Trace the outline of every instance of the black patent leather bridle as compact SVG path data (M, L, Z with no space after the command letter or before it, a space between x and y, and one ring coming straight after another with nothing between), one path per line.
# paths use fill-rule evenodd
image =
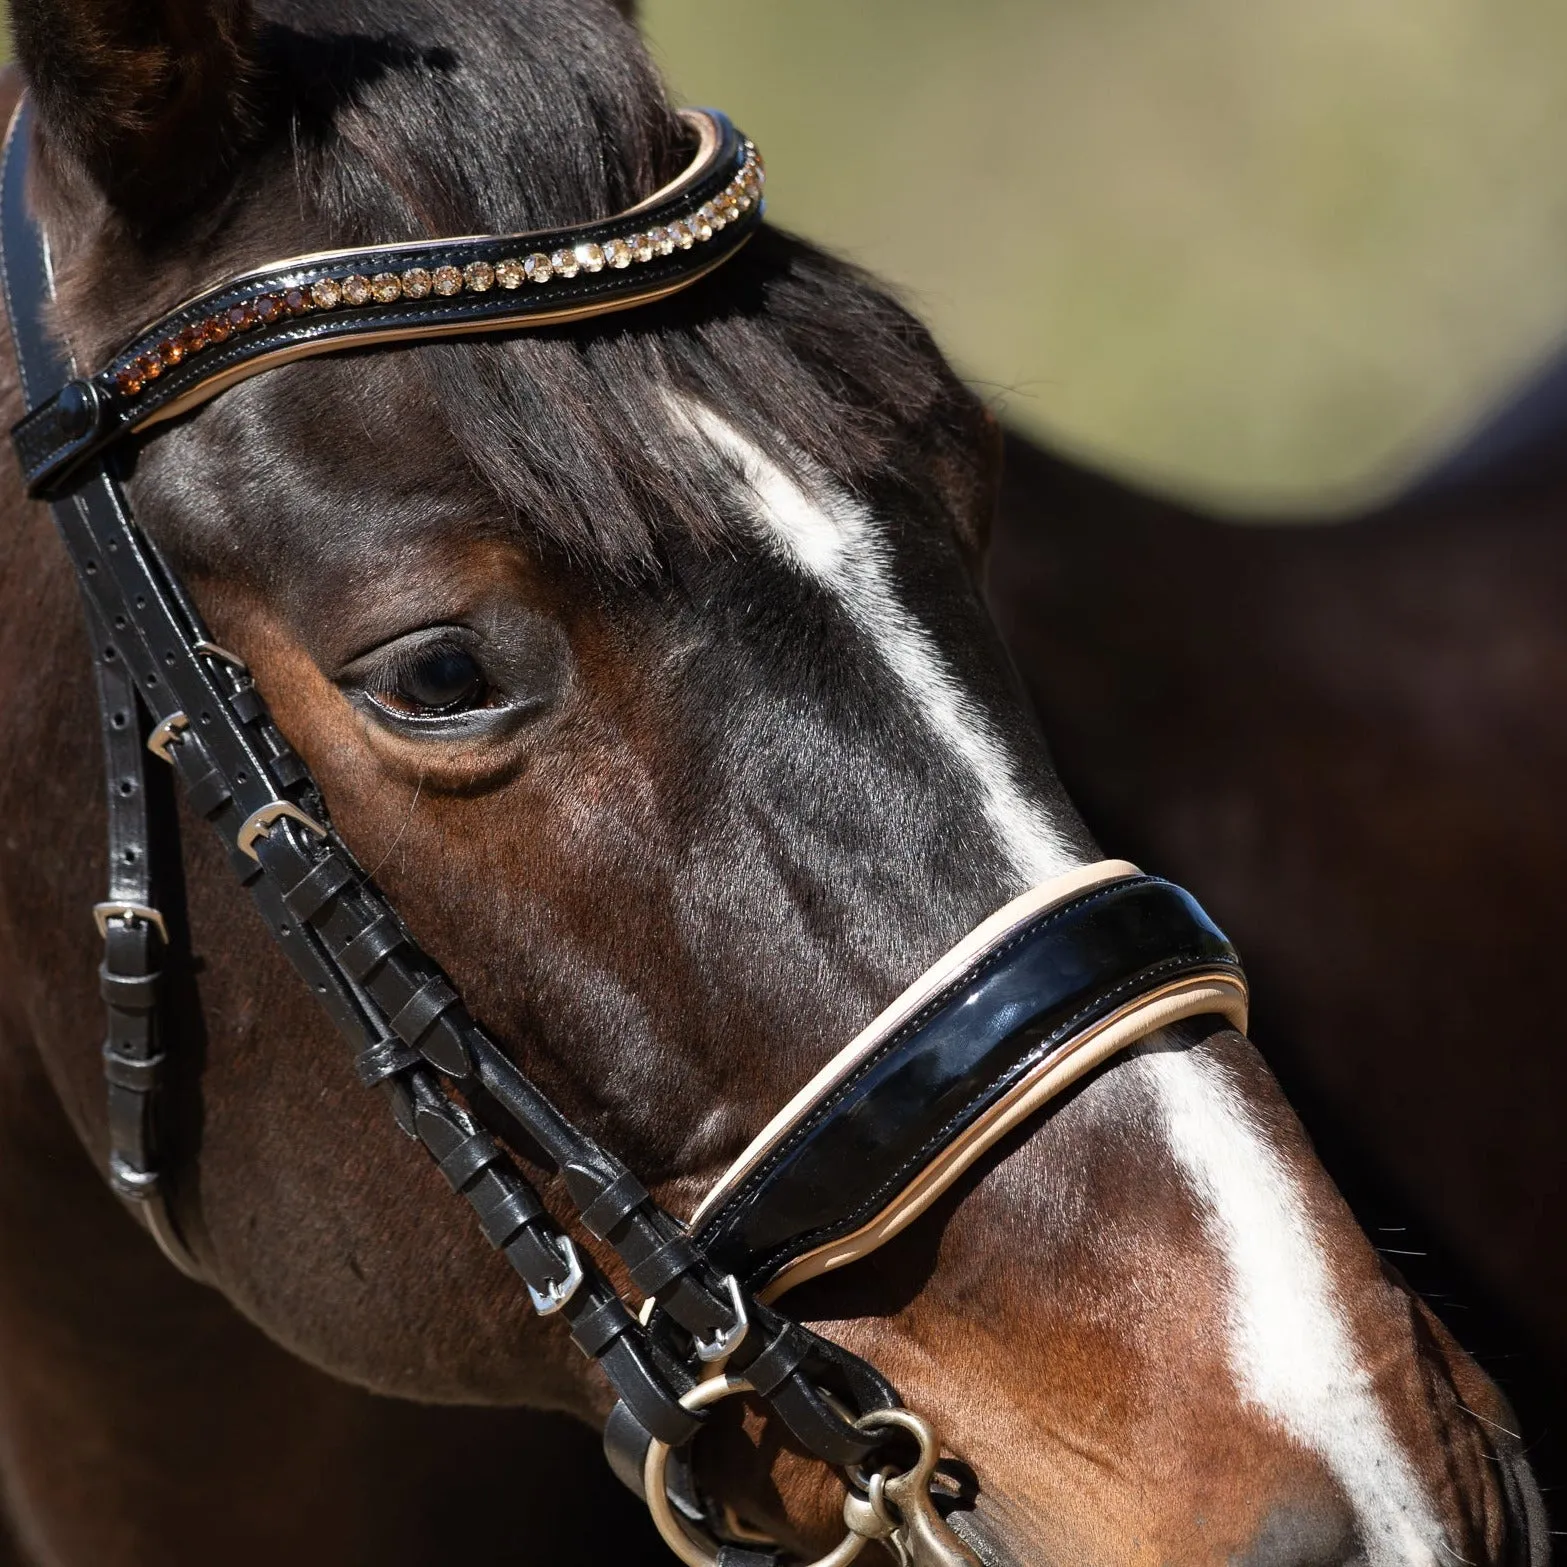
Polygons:
M1010 905L916 983L766 1127L688 1225L665 1211L621 1162L562 1114L490 1038L337 836L316 783L273 722L241 658L216 645L151 539L134 524L117 472L126 440L268 367L315 353L567 321L640 305L689 286L733 255L762 221L762 169L754 148L718 113L687 114L699 146L685 174L631 213L566 232L443 240L293 258L203 292L136 335L105 369L80 376L48 324L53 291L47 243L26 189L33 130L25 100L9 129L0 176L0 276L28 413L12 432L29 494L48 499L82 591L95 658L108 775L109 891L94 912L105 943L100 982L108 1016L109 1179L179 1268L201 1276L169 1203L161 1092L167 1065L158 1025L159 959L169 937L154 886L152 811L162 778L178 773L191 809L217 830L265 925L349 1041L360 1080L385 1094L401 1131L421 1144L523 1280L539 1313L558 1314L619 1395L605 1438L613 1465L636 1488L656 1474L655 1515L686 1561L775 1561L771 1551L712 1545L713 1511L667 1463L702 1427L705 1407L730 1390L753 1390L810 1452L835 1465L862 1467L912 1433L926 1456L933 1440L876 1369L769 1304L793 1282L864 1254L918 1214L965 1166L1074 1077L1157 1026L1208 1011L1244 1023L1245 989L1236 954L1187 893L1116 862L1088 868ZM969 1560L929 1507L928 1472L896 1501L897 1466L872 1507L850 1494L851 1533L834 1562L880 1535L924 1560ZM507 1148L524 1146L558 1170L582 1228L616 1253L649 1306L635 1316L595 1262L546 1209Z

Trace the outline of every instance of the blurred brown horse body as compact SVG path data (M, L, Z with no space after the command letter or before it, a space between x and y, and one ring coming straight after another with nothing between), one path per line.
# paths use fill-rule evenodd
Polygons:
M1567 872L1567 479L1567 373L1550 374L1428 480L1348 526L1236 527L1123 486L1014 439L992 559L991 600L1039 707L1062 779L1098 836L1152 869L1192 883L1244 952L1255 986L1254 1031L1339 1181L1392 1260L1433 1293L1454 1328L1512 1391L1546 1492L1565 1481L1559 1420L1567 1387L1567 1249L1561 1245L1567 1145L1558 1125L1567 1090L1560 996L1561 891Z

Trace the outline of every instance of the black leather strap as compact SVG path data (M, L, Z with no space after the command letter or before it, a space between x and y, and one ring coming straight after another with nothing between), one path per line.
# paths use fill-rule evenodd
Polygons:
M798 1256L852 1233L887 1208L947 1147L956 1142L1013 1088L1066 1042L1156 986L1203 973L1242 975L1238 956L1188 892L1157 878L1135 877L1101 887L1037 916L947 985L810 1110L701 1225L696 1238L713 1263L758 1290Z

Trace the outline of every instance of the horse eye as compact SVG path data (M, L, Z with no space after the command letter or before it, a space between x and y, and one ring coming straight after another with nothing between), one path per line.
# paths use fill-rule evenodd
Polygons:
M384 688L373 692L376 700L394 712L413 717L445 716L482 707L489 692L483 670L471 653L461 647L446 644L423 648L395 672Z

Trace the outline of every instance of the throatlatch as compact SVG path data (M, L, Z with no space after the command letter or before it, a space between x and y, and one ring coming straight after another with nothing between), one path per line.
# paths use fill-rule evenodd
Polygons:
M765 1401L809 1452L850 1471L846 1540L825 1560L836 1567L878 1538L918 1563L974 1561L936 1511L930 1489L940 1441L872 1366L787 1317L770 1303L798 1280L861 1257L910 1221L973 1160L1074 1078L1154 1028L1206 1011L1244 1025L1245 985L1235 953L1190 896L1119 861L1087 868L1015 901L960 944L790 1101L686 1225L662 1208L623 1164L567 1119L484 1031L336 834L319 788L278 729L241 658L215 644L153 542L134 525L115 465L118 446L259 371L314 354L578 320L668 297L732 257L761 221L763 170L757 150L715 111L687 111L696 145L687 171L637 209L578 229L331 252L274 263L203 293L133 336L107 366L80 376L49 327L53 291L46 240L27 199L33 117L24 100L8 133L0 175L0 274L28 411L12 434L30 494L46 496L82 588L99 680L110 803L111 888L95 912L104 939L111 1182L181 1268L198 1270L169 1202L166 1058L158 1033L158 954L187 933L169 930L155 894L146 756L153 754L180 776L190 808L217 830L264 923L350 1043L360 1080L386 1094L400 1129L421 1144L523 1280L539 1313L559 1315L620 1396L605 1437L616 1472L645 1494L670 1546L689 1563L776 1561L778 1553L720 1544L723 1512L697 1493L681 1454L718 1400L744 1390ZM639 1318L616 1294L594 1257L545 1207L507 1148L526 1141L559 1171L583 1230L618 1254L645 1303Z

